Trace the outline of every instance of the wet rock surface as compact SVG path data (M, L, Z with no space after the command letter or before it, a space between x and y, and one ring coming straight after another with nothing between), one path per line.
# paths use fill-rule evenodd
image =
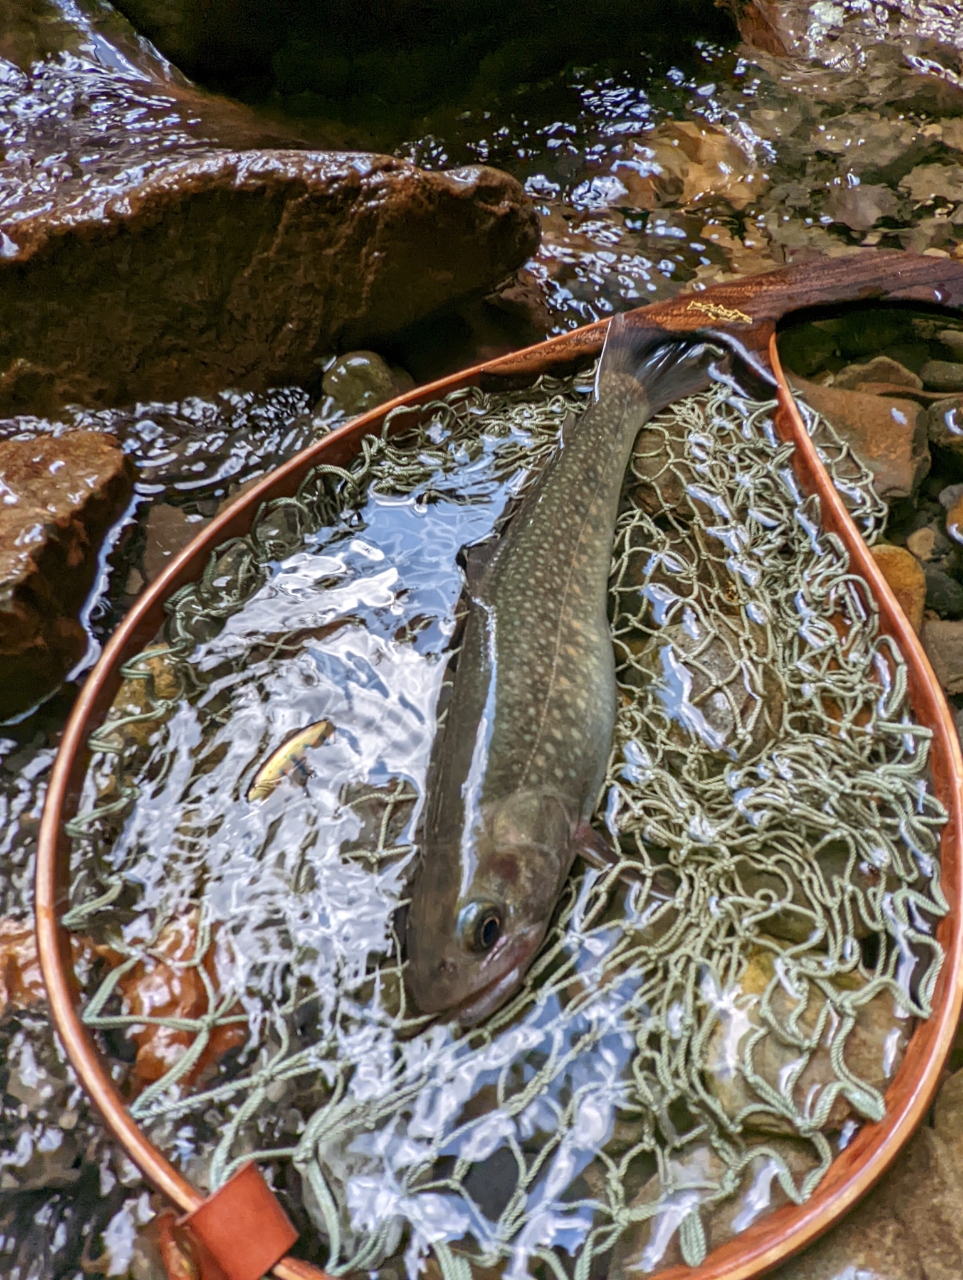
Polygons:
M888 991L861 1002L858 994L865 981L854 974L833 982L852 999L847 1011L855 1018L850 1033L836 1045L832 1044L838 1025L828 998L815 987L792 994L775 976L775 954L759 950L739 980L736 1004L741 1013L722 1014L707 1043L707 1084L728 1116L751 1132L780 1134L793 1132L779 1113L778 1098L790 1077L797 1102L806 1098L810 1116L825 1132L839 1131L847 1120L872 1115L872 1102L862 1090L839 1089L830 1054L839 1050L852 1074L883 1094L898 1067L908 1038L907 1019L901 1018ZM766 1083L770 1092L765 1102L751 1084L743 1066L748 1054L754 1073ZM768 998L768 1011L762 1015L764 993Z
M102 636L141 588L238 488L390 390L382 372L404 364L419 380L586 320L741 274L886 246L959 257L963 227L963 138L959 23L949 10L754 3L738 10L747 45L738 52L710 43L667 75L585 68L599 33L581 22L571 64L556 77L512 30L474 94L431 118L405 107L401 134L382 117L324 118L350 96L393 93L415 64L398 60L396 82L352 52L349 69L319 62L286 30L273 53L285 108L262 116L194 88L109 9L30 2L3 28L0 121L5 154L0 166L0 354L0 439L78 429L111 431L139 470L140 520L117 561L94 633ZM0 729L0 886L11 927L0 935L4 987L0 1226L10 1267L33 1277L104 1273L153 1280L160 1274L147 1242L152 1206L136 1173L104 1139L54 1046L28 948L31 861L44 790L70 696L68 690L21 724ZM963 330L874 317L808 327L791 368L821 391L860 397L850 420L857 452L873 447L892 502L888 542L877 551L916 626L921 572L927 589L922 638L949 696L963 700L963 634L952 597L963 588L948 485L960 483L960 399L953 369L963 365ZM963 1198L948 1178L946 1123L959 1108L958 1090L910 1147L907 1182L898 1168L849 1220L780 1274L784 1280L863 1280L863 1274L925 1280L963 1272L952 1209ZM409 221L425 233L397 275L350 252L328 277L304 264L341 250L318 249L319 208L358 212L358 243ZM494 254L469 287L486 296L419 325L417 308L455 297L462 282L435 227L516 246L516 257ZM427 170L495 163L523 184L537 208L543 239L523 274L511 274L533 244L522 188L488 170L459 184ZM358 387L324 387L334 347L372 344L372 361ZM350 292L362 278L382 290L382 329L364 328L369 301ZM727 1206L706 1222L711 1246L730 1238L740 1209ZM325 170L306 146L369 152L364 173L345 155ZM117 1060L156 1056L157 1045L117 1040ZM26 281L49 313L29 315L17 290ZM143 689L127 685L116 707L136 712ZM383 208L394 186L405 187L408 213ZM639 1232L619 1262L624 1267L652 1242ZM916 430L892 432L892 405L916 422ZM74 272L63 302L54 285L62 268ZM149 998L147 966L143 990L129 993L131 1009ZM240 45L251 36L230 10ZM172 22L190 6L165 8Z
M394 157L287 151L217 152L162 166L119 191L99 189L68 208L7 221L3 229L10 246L0 268L0 413L77 402L97 407L181 393L208 394L229 384L258 391L274 383L309 381L318 372L316 362L330 349L390 338L463 295L487 291L528 257L537 244L537 223L529 199L512 178L481 166L430 175Z
M0 509L0 716L6 718L24 711L52 691L86 652L88 636L78 616L96 578L100 548L110 528L127 507L133 488L133 469L113 437L101 433L77 432L59 437L0 441L0 481L3 487L3 505Z
M892 590L913 628L918 634L921 630L928 597L928 582L926 571L913 550L885 544L872 549L872 553L879 569Z
M537 220L531 201L514 178L478 165L430 175L404 159L384 155L296 150L296 131L264 125L242 106L197 91L128 30L129 55L107 44L95 22L64 11L52 32L72 54L31 63L28 48L16 47L26 65L7 62L0 95L0 377L0 413L47 412L62 404L119 405L139 398L217 392L227 385L257 388L320 377L317 361L336 348L386 340L466 295L489 293L526 260L538 243Z
M890 501L914 496L930 465L925 420L921 421L921 407L912 401L823 386L795 377L789 380L815 410L823 414L854 451L873 470L877 491L882 499Z

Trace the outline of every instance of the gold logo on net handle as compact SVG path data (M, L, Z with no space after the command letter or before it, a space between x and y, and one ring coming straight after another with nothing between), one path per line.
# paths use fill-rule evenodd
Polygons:
M686 310L702 312L714 321L721 322L752 324L752 318L741 311L710 302L690 301Z

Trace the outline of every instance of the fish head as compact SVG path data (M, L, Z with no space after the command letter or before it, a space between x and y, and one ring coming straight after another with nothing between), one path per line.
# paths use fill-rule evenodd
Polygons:
M406 928L407 983L416 1005L424 1013L449 1012L464 1025L473 1025L502 1005L520 984L544 937L576 852L575 834L578 816L560 795L549 791L523 790L483 806L466 848L428 848L414 878Z

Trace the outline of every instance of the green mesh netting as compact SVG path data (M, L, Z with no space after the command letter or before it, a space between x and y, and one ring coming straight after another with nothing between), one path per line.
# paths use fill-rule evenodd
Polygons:
M392 700L395 681L433 707L456 605L452 593L429 609L411 558L397 583L371 532L392 502L428 520L449 513L447 567L472 519L492 519L552 449L564 416L586 402L588 382L544 379L528 391L489 396L472 389L427 406L404 435L371 437L350 469L317 468L294 498L264 505L250 536L219 548L202 580L171 601L167 645L129 662L113 714L91 740L94 755L75 835L72 927L108 943L120 960L85 1005L86 1024L112 1035L164 1028L170 1057L132 1100L132 1114L200 1186L217 1187L246 1159L259 1159L296 1215L305 1253L335 1274L376 1270L387 1280L428 1268L456 1280L488 1267L511 1277L646 1273L680 1260L693 1264L776 1204L806 1199L862 1119L877 1119L915 1018L926 1016L942 953L932 933L946 906L939 887L938 844L944 813L927 788L930 735L911 715L902 656L878 631L875 601L836 538L821 531L818 500L802 498L767 405L724 383L661 414L641 433L613 551L611 606L621 703L610 767L597 815L622 850L612 870L576 869L543 949L518 995L485 1024L468 1032L420 1017L406 1004L396 918L413 845L423 771L338 775L318 800L285 783L257 813L244 797L253 770L298 722L269 719L292 682L336 659L388 672L373 712L363 700L330 715L343 735L354 719L376 738L410 722ZM866 471L818 416L803 408L810 433L867 539L875 538L885 516ZM348 546L368 564L364 616L337 614L305 627L288 602L337 589L320 571ZM161 962L202 989L201 1011L173 1016L124 985ZM298 688L303 724L328 713L310 675ZM228 1028L247 1042L199 1071ZM407 749L424 761L431 720ZM311 755L312 770L323 776L326 746ZM261 935L241 920L262 911Z

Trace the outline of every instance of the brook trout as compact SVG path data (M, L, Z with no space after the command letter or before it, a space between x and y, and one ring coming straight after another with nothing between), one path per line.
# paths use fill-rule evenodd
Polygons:
M602 843L589 822L604 781L616 718L615 660L606 607L610 562L622 483L637 434L654 412L707 386L707 345L629 328L620 315L609 324L592 403L579 419L565 426L559 448L500 536L471 550L466 569L470 605L444 725L435 738L428 774L426 808L406 927L407 983L414 1001L422 1013L446 1012L471 1026L498 1008L519 986L545 935L576 854Z

